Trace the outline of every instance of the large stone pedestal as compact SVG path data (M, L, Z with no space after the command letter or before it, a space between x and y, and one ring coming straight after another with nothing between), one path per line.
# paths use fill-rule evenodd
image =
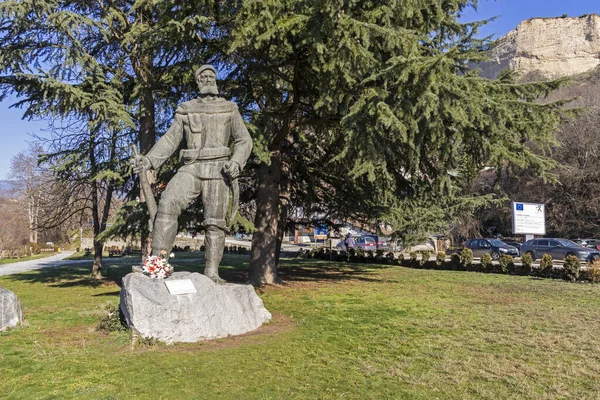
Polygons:
M0 331L13 327L23 322L23 310L19 298L12 292L6 289L0 287Z
M147 338L154 338L167 343L182 342L193 342L242 334L256 329L271 318L271 314L265 309L262 301L255 292L253 286L234 284L218 285L200 273L176 272L166 279L153 279L139 273L131 273L124 278L120 296L120 307L130 328L141 336ZM190 279L198 293L174 295L169 292L165 281Z

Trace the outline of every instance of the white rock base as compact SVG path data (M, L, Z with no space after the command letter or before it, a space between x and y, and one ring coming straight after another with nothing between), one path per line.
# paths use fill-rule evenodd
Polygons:
M2 331L15 326L23 322L23 312L20 300L19 299L16 294L6 289L0 287L0 331Z
M139 273L132 273L125 276L120 294L120 307L130 328L144 338L154 338L167 343L184 342L194 342L242 334L257 329L265 322L271 320L271 314L266 309L251 285L230 284L218 285L202 274L186 272L176 272L166 279L153 279ZM175 295L171 294L164 281L190 279L198 293Z

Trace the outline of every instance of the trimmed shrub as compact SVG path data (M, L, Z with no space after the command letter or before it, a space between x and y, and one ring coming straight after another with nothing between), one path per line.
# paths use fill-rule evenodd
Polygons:
M580 261L577 256L570 255L565 258L563 268L564 266L564 274L563 279L574 282L579 278L579 274L581 269L581 265Z
M400 253L397 260L398 265L403 265L405 260L405 257L403 253Z
M393 252L388 252L386 255L386 259L388 264L393 264L394 260L395 257Z
M474 259L472 250L468 248L463 248L461 251L460 255L462 264L465 265L472 264Z
M451 263L453 268L458 270L461 264L461 258L459 254L455 253L451 255Z
M415 264L416 264L417 260L417 252L412 251L412 252L409 253L409 258L411 266Z
M596 258L591 262L587 264L587 269L588 279L593 283L600 283L600 259Z
M532 273L533 267L533 260L530 254L526 253L527 254L522 255L521 259L522 263L523 269L524 274L529 275Z
M425 250L426 251L421 251L421 256L420 265L423 266L429 259L431 255L431 251Z
M485 272L492 272L493 268L493 264L491 255L486 253L482 255L481 259L481 263L482 269Z
M356 253L355 249L351 248L349 248L347 252L347 258L349 262L354 262L356 258Z
M551 272L553 268L553 261L552 256L548 254L544 254L544 255L540 261L540 271L542 275L546 277L550 277Z
M500 265L503 273L507 273L510 270L514 270L514 260L512 256L508 255L504 255L500 257L499 262Z
M467 248L463 248L460 255L462 265L466 268L468 269L471 265L473 261L473 253L471 249Z
M444 262L445 262L446 254L444 251L438 251L436 255L436 265L439 267L441 267Z

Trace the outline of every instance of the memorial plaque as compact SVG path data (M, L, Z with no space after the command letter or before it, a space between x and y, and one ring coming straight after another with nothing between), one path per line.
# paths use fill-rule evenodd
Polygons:
M183 279L181 280L166 280L165 283L171 295L193 294L198 292L197 291L193 283L190 279Z

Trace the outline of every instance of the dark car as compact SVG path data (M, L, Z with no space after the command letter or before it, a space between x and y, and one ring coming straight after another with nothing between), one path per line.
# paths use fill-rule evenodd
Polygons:
M517 248L510 246L498 239L489 239L483 238L481 239L471 239L466 243L465 247L471 249L474 257L480 257L485 254L489 254L494 261L500 259L501 255L510 255L514 257L519 256L519 252Z
M518 250L519 250L519 254L520 253L520 249L522 245L521 243L513 242L504 242L508 245L514 247Z
M530 254L533 259L540 258L545 254L549 254L555 259L563 259L569 256L576 256L582 261L590 261L600 256L600 252L594 249L584 247L570 240L558 238L540 238L530 240L524 243L521 248L522 254Z

